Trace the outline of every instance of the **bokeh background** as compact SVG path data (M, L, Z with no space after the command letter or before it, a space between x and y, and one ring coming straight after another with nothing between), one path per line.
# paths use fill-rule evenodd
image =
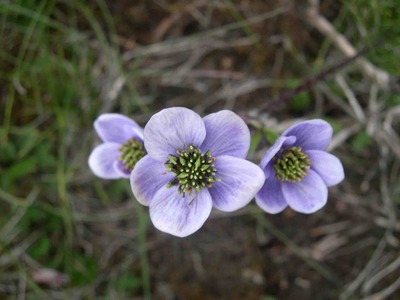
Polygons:
M386 299L400 299L400 181L400 91L399 84L400 62L400 3L396 0L297 1L293 0L114 0L63 1L49 0L0 0L0 299ZM203 115L226 108L234 111L246 121L253 133L249 159L256 163L278 135L290 125L304 119L323 118L333 126L335 133L330 150L343 161L346 180L329 190L328 205L313 215L302 215L288 209L278 215L268 215L253 204L234 213L224 214L216 211L198 232L182 240L155 230L149 219L147 209L136 203L127 180L106 181L95 177L86 165L89 152L100 142L91 125L102 112L124 113L144 126L153 113L170 106L186 106ZM361 59L350 59L360 51Z

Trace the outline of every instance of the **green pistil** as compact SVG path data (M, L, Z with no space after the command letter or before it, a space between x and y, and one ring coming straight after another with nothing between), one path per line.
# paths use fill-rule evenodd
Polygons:
M308 156L304 153L302 151L300 147L295 147L289 148L280 149L280 155L276 156L273 160L273 167L276 173L276 178L283 182L296 182L302 180L307 174L307 170L310 168L311 162Z
M173 155L168 155L168 160L165 164L166 169L176 174L175 178L168 183L168 188L179 184L178 192L184 195L186 191L189 195L194 190L199 191L204 187L211 188L214 181L215 182L220 180L215 177L217 171L214 166L215 158L211 156L210 150L203 154L200 149L193 145L191 145L185 150L177 151L177 156Z
M145 153L142 143L132 138L124 143L119 149L121 153L118 159L122 162L124 166L127 170L132 171L136 163L143 157L144 157Z

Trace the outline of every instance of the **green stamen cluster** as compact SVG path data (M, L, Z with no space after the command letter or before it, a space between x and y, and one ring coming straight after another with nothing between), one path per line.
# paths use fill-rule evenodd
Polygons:
M119 149L121 153L119 157L118 158L124 165L124 166L127 170L132 171L135 165L141 158L145 156L145 153L143 145L141 142L136 140L132 138L132 139L127 140Z
M203 154L200 149L193 145L191 145L185 150L177 151L177 156L173 155L168 155L168 160L165 164L166 169L176 174L175 178L168 183L168 188L179 184L178 192L184 195L186 191L189 195L194 190L199 191L204 187L212 187L213 182L219 181L219 179L214 177L217 172L213 163L217 160L211 156L210 150Z
M289 148L280 149L280 156L273 159L273 167L276 173L276 178L283 182L287 181L290 182L296 182L302 180L307 174L307 170L310 168L311 162L308 156L304 153L302 151L300 147L295 147Z

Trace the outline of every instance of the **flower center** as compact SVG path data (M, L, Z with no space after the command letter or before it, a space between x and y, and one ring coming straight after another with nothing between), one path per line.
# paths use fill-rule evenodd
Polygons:
M294 147L290 148L288 147L280 150L280 155L273 158L273 163L274 161L273 167L276 173L276 178L283 182L287 181L290 182L296 182L302 180L307 174L307 170L310 168L311 162L308 156L304 153L302 151L300 147Z
M132 171L135 165L141 158L145 156L145 153L143 145L141 142L136 140L132 138L123 143L122 146L118 149L121 153L118 159L122 162L124 166L128 171Z
M178 192L183 194L184 197L186 191L189 195L193 190L199 191L204 187L211 188L213 183L220 180L214 176L217 172L214 166L215 158L211 156L211 151L207 151L204 155L200 149L193 145L190 145L186 150L176 151L177 155L169 155L168 160L165 164L166 169L176 174L175 178L168 183L167 187L171 187L179 184Z

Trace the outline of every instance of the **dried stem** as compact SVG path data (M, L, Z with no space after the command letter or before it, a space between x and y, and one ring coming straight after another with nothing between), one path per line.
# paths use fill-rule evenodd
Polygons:
M357 53L356 49L352 46L348 40L342 34L338 32L328 20L318 13L317 6L311 6L306 13L306 21L318 30L324 35L328 37L337 47L340 50L348 57L354 57ZM366 60L362 58L358 58L357 63L363 73L377 83L381 88L385 89L388 87L390 78L389 74L385 71L380 69L372 64Z

